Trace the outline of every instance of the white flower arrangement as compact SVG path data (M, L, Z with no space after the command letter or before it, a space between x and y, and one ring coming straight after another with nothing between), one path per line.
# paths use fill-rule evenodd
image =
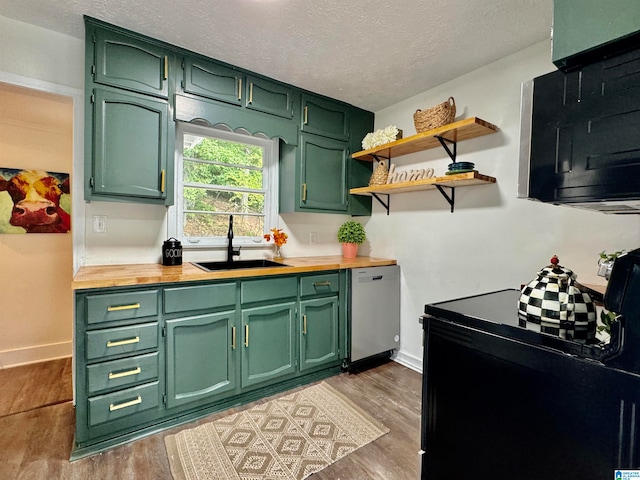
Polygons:
M395 141L397 136L399 132L398 128L394 125L389 125L383 129L379 129L373 132L367 134L362 141L362 146L365 150L389 143Z

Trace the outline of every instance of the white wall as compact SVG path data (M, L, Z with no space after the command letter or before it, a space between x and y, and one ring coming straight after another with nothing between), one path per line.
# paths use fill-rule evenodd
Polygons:
M603 279L596 276L596 265L599 251L639 247L640 216L615 216L516 199L519 150L520 93L521 83L553 70L548 42L544 42L376 113L376 129L393 124L404 130L405 137L414 134L413 114L417 108L427 108L454 96L458 110L457 119L476 116L497 125L500 133L458 143L458 160L475 162L479 172L498 178L496 185L456 188L455 214L449 213L449 206L436 190L391 196L391 212L389 216L375 203L374 212L366 227L372 246L371 255L396 258L402 267L401 346L398 361L420 368L422 356L422 332L418 320L426 304L506 288L516 288L534 278L538 270L549 263L550 257L557 253L562 264L574 270L582 283L603 283ZM433 167L439 175L443 175L450 161L442 149L437 149L392 159L399 168Z
M26 296L22 298L9 287L0 292L3 305L23 305L22 313L16 315L10 308L0 315L0 322L6 337L0 346L0 368L70 355L72 351L72 295L70 282L72 273L71 241L67 249L59 243L69 239L55 238L32 238L23 245L15 245L16 239L11 235L2 235L0 239L1 246L12 252L2 274L18 282L18 287L22 286ZM81 198L81 182L73 181L82 177L83 100L84 41L0 16L0 82L67 97L73 104L73 168L71 158L66 157L67 171L72 168L72 197L76 200ZM29 282L25 280L24 266L34 262L34 255L26 246L34 247L39 242L38 258L46 256L52 281L64 281L58 288L43 291L37 282L31 286L36 290L28 292ZM73 206L72 233L74 264L78 265L77 252L82 252L84 224L83 205L81 201ZM42 156L31 159L44 169L52 160ZM10 158L4 166L13 166L20 159ZM46 313L45 305L54 307L50 314Z

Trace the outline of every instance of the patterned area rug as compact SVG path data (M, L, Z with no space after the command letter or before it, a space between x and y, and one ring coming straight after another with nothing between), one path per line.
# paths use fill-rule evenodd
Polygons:
M164 437L172 473L176 480L220 480L224 479L243 480L275 480L290 479L301 480L319 471L343 457L390 431L333 388L323 382L293 393L288 394L252 408L197 427Z

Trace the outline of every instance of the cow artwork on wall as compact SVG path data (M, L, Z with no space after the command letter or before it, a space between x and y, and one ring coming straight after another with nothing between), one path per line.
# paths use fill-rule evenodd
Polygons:
M71 208L70 183L68 173L47 172L39 170L24 170L0 167L0 233L65 233L70 230L71 222L70 216Z

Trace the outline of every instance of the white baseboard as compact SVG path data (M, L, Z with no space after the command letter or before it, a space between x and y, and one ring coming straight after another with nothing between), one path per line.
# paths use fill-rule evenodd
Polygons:
M29 347L14 350L0 351L0 369L8 368L23 365L72 356L72 341L53 344Z
M419 373L423 373L423 363L422 358L418 358L407 354L401 351L397 351L391 358L398 363L411 369Z

